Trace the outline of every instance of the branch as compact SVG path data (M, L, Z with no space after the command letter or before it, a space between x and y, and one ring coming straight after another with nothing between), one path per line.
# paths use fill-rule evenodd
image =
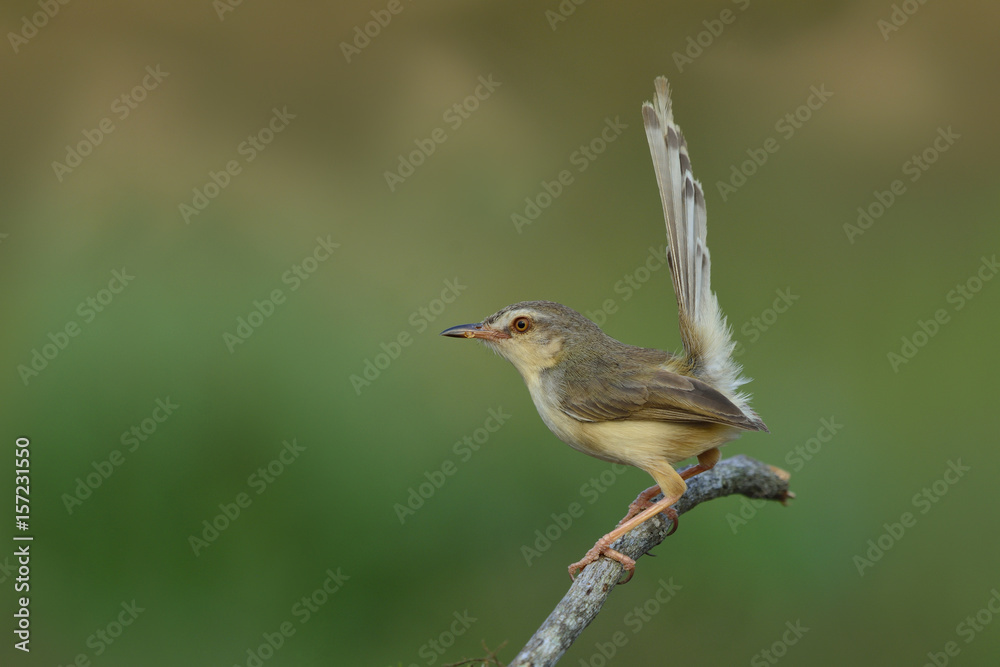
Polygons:
M602 558L587 567L575 580L567 593L509 666L544 667L554 665L585 629L597 616L610 593L624 573L624 569L618 561ZM742 455L738 455L720 462L711 470L691 478L686 492L674 506L678 514L683 514L703 502L732 494L741 494L749 497L777 500L782 502L794 496L788 491L789 473ZM636 560L664 541L670 523L661 513L642 524L612 544L613 548Z

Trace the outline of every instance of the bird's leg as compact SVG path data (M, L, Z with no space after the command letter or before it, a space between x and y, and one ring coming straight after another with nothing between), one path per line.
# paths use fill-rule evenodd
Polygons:
M672 525L665 536L670 536L676 530L678 523L678 515L671 506L678 501L686 489L685 480L713 468L720 459L721 454L718 448L713 448L698 455L698 463L678 473L672 466L668 465L649 471L659 483L642 492L630 506L628 514L620 521L615 529L601 538L585 555L583 559L569 566L570 575L572 579L587 566L602 556L621 562L628 576L620 583L627 583L634 574L635 560L609 547L613 542L650 518L661 512L665 512ZM652 498L662 492L666 495L658 502L653 503Z
M668 536L677 528L677 512L670 506L678 501L686 489L686 483L671 465L664 463L664 465L647 470L658 483L656 487L652 487L641 494L637 502L654 489L665 490L664 498L644 509L634 516L625 518L613 531L600 538L582 559L568 567L572 579L587 566L603 555L621 563L626 570L627 576L621 583L629 581L634 571L635 561L621 552L610 548L611 544L620 537L659 513L665 512L672 523Z
M696 475L711 469L720 461L721 453L717 447L698 455L698 463L678 472L681 479L686 480ZM653 505L652 499L662 492L658 484L645 489L630 505L627 514L617 525L621 525L644 510ZM676 528L676 521L671 530L671 534Z
M627 513L623 519L619 521L617 525L619 526L649 507L653 506L652 498L661 493L661 489L657 483L643 491L639 495L630 505Z
M713 448L697 456L698 464L690 466L679 473L681 478L685 480L689 479L694 476L711 469L717 464L722 454L718 448Z
M670 506L678 500L680 496L661 499L635 516L620 523L618 527L598 540L579 562L571 564L568 569L572 579L587 566L602 556L608 557L621 563L626 570L627 576L621 583L625 583L631 579L634 571L635 563L633 559L618 551L610 548L610 545L620 537L654 516L665 511L672 522L676 525L677 517L676 511Z

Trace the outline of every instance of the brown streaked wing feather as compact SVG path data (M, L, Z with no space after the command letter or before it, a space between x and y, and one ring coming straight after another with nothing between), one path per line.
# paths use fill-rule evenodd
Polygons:
M643 383L633 381L632 378L624 377L612 383L596 376L578 383L576 391L564 393L561 403L561 409L568 415L580 421L593 422L626 419L646 402L648 395L647 387Z
M606 377L590 377L577 391L565 394L561 407L566 414L580 421L636 420L717 423L749 430L761 430L762 425L749 419L728 398L702 381L665 370L657 370L633 372L612 380Z

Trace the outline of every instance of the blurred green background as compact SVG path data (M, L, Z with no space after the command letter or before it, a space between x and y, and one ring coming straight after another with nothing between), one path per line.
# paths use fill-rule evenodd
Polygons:
M714 287L736 333L755 405L772 434L749 434L727 448L789 469L796 501L755 508L736 496L703 505L614 595L562 664L925 664L930 653L957 665L992 665L1000 649L998 574L996 328L1000 321L998 194L998 11L995 3L593 2L77 3L14 1L0 9L5 44L0 50L0 250L2 497L12 500L15 438L31 440L31 653L14 650L14 507L4 503L2 664L180 665L433 665L484 654L482 641L508 662L568 588L566 568L611 527L650 479L635 469L620 475L561 444L542 424L516 371L480 346L436 336L446 326L474 321L518 299L551 299L592 314L611 336L638 345L679 348L669 273L641 268L666 240L640 112L658 74L666 74L708 203ZM586 509L566 530L550 527L573 501ZM511 215L532 213L526 198L544 205L533 222L517 226ZM648 603L670 581L681 588L666 605ZM565 169L573 180L552 200L545 192ZM608 122L626 125L608 144L597 140ZM509 415L495 432L484 431L491 410ZM874 216L858 228L859 206ZM112 272L134 276L123 289Z

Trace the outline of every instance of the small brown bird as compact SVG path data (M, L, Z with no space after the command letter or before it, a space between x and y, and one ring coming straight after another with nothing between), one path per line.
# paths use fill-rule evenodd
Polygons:
M521 373L541 418L557 437L579 451L603 460L635 466L649 473L657 484L640 494L616 529L601 538L582 560L569 566L571 577L602 555L621 562L631 579L635 561L610 547L617 538L658 513L666 511L676 529L677 515L671 506L686 492L686 479L712 468L720 458L719 447L746 430L767 431L766 426L748 405L749 396L738 389L747 380L740 377L741 367L731 358L734 345L729 327L710 288L710 259L706 241L706 208L701 184L693 178L685 140L673 120L669 87L664 77L655 80L655 101L643 104L642 113L664 211L669 245L668 262L679 309L679 323L684 353L679 355L624 344L604 334L596 324L568 307L549 301L528 301L507 306L481 322L449 328L441 335L479 339L512 363ZM699 462L678 473L672 465L692 456ZM662 491L664 497L655 503L651 500Z

